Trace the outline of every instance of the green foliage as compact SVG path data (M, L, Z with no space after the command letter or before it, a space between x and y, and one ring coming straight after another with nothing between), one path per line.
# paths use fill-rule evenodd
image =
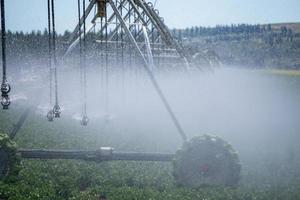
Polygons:
M5 155L4 158L4 159L1 164L1 168L3 168L3 174L0 175L0 179L5 181L6 182L11 182L16 181L17 176L20 168L19 163L19 159L17 155L16 156L17 151L16 144L12 141L10 139L8 135L3 133L0 133L0 151L1 149L3 155ZM7 155L7 159L6 157Z
M0 199L9 200L97 200L100 195L106 195L109 200L193 200L197 199L216 200L254 200L285 199L289 200L300 199L300 180L292 182L288 179L284 184L279 184L275 182L263 182L262 179L272 180L270 178L253 173L247 168L243 171L241 183L236 187L203 187L196 189L177 186L173 174L173 167L172 163L149 162L124 162L120 161L116 162L97 163L80 161L74 161L52 160L48 161L30 160L23 160L21 169L17 181L11 182L0 182ZM40 116L32 115L28 122L16 138L17 144L23 148L61 148L72 149L95 148L98 146L93 144L94 136L88 135L89 127L86 127L85 138L78 132L79 127L67 125L63 120L54 124L55 126L47 124L44 119L40 119ZM8 125L7 121L17 114L12 110L7 116L0 112L0 118L1 122L0 129ZM105 135L105 138L101 138L105 143L111 140L126 149L127 145L117 137ZM135 140L129 147L134 148L140 145L140 140ZM279 181L283 183L283 178Z

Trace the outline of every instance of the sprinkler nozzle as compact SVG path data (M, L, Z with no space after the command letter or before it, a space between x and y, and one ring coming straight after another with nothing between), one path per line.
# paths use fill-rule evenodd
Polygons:
M88 125L89 119L87 116L83 116L81 121L81 125L86 126Z
M54 114L53 110L50 110L47 114L47 118L49 122L53 122L55 117Z
M60 106L56 104L53 109L54 117L56 118L60 118L61 112Z
M2 94L8 94L11 90L11 88L9 84L5 81L3 81L1 85L1 90Z
M6 94L2 94L1 105L2 105L4 110L6 110L10 107L9 106L11 103L9 96Z

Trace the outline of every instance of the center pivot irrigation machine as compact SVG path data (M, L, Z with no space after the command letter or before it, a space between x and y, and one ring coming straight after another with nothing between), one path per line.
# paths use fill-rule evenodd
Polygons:
M199 67L193 64L193 58L186 52L178 41L174 38L153 4L144 0L91 0L86 4L85 0L78 0L78 23L70 35L69 42L64 54L58 56L56 50L55 11L54 0L45 0L48 4L49 61L50 83L50 102L53 108L48 112L47 117L50 122L60 117L61 112L59 104L58 91L57 69L67 58L75 48L79 46L83 93L84 99L81 124L86 126L89 120L86 110L86 52L87 46L86 37L89 32L94 31L98 33L95 41L99 46L101 65L107 75L109 66L114 65L119 66L130 65L143 68L146 72L179 133L183 141L182 148L173 154L153 153L115 152L112 147L103 147L93 151L82 151L17 149L16 144L12 141L28 116L30 109L25 110L9 136L0 132L0 180L4 180L16 172L19 158L30 159L79 159L97 162L121 160L132 161L157 161L174 163L174 176L178 184L194 187L198 187L202 185L234 185L238 184L241 168L238 156L229 144L220 138L205 135L188 140L186 135L158 83L153 73L159 66L173 66L188 70ZM5 110L9 108L10 103L9 94L11 89L6 77L6 45L5 12L4 0L0 0L1 4L1 25L3 78L1 87L2 97L1 104ZM54 87L54 105L52 105L52 83ZM51 81L54 76L54 85ZM87 24L92 25L87 28Z

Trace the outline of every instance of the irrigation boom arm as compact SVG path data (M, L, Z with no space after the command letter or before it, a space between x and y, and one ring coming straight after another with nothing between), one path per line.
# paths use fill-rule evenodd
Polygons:
M26 150L22 149L18 151L22 158L33 159L74 159L92 161L98 162L107 161L163 161L167 162L173 160L174 154L150 153L123 152L113 151L113 148L107 147L103 147L98 150L94 151L62 150Z

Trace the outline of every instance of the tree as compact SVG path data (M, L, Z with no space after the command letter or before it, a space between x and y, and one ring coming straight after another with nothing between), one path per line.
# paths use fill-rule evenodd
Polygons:
M292 42L293 42L293 33L292 29L289 28L287 31L287 41Z
M281 29L281 35L284 37L286 37L288 31L286 26L282 26Z
M267 27L267 31L270 32L272 31L272 27L271 24L268 24Z

